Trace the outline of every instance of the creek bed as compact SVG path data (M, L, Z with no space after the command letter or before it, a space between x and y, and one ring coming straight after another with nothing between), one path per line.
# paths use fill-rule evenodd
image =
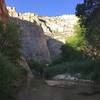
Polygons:
M46 84L44 80L38 80L34 79L30 84L31 85L28 85L20 90L20 91L17 95L17 100L100 100L100 94L98 93L93 92L92 88L90 87L78 87L74 88L62 87L53 86L53 87Z

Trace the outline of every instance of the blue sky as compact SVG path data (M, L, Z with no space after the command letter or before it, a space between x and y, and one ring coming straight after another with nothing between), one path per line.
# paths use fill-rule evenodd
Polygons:
M17 11L20 12L33 12L39 14L37 15L46 16L54 16L66 14L74 14L75 12L75 8L77 4L77 3L81 3L84 1L82 0L6 0L6 4L9 6L13 6L16 7Z

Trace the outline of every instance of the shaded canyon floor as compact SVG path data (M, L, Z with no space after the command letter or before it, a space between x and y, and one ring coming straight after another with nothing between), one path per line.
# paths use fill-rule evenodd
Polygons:
M82 87L72 88L64 87L66 88L57 87L53 87L49 86L46 84L45 83L43 80L33 80L28 86L21 89L19 93L18 93L16 97L17 97L17 100L100 100L100 94L98 93L92 93L92 91L90 87L86 88Z

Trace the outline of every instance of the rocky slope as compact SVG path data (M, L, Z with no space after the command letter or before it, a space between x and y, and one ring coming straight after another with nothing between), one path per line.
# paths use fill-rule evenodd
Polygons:
M21 50L24 55L28 58L33 58L42 62L46 62L46 63L50 62L52 58L54 58L58 57L61 51L60 52L61 45L65 43L66 39L74 34L74 25L77 23L78 19L75 15L67 15L52 17L43 16L39 16L33 13L27 12L29 13L17 13L15 8L11 7L8 7L8 11L10 16L13 17L10 19L14 21L21 27L22 31L22 37L21 35L22 44L22 48Z

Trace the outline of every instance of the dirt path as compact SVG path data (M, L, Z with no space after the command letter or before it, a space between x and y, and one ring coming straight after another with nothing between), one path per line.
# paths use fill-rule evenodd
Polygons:
M91 93L91 89L89 88L85 89L87 88L70 88L66 87L68 88L51 87L47 85L42 81L38 80L33 80L35 81L32 81L31 85L26 87L27 88L24 88L18 93L17 100L100 100L100 94L95 94Z

